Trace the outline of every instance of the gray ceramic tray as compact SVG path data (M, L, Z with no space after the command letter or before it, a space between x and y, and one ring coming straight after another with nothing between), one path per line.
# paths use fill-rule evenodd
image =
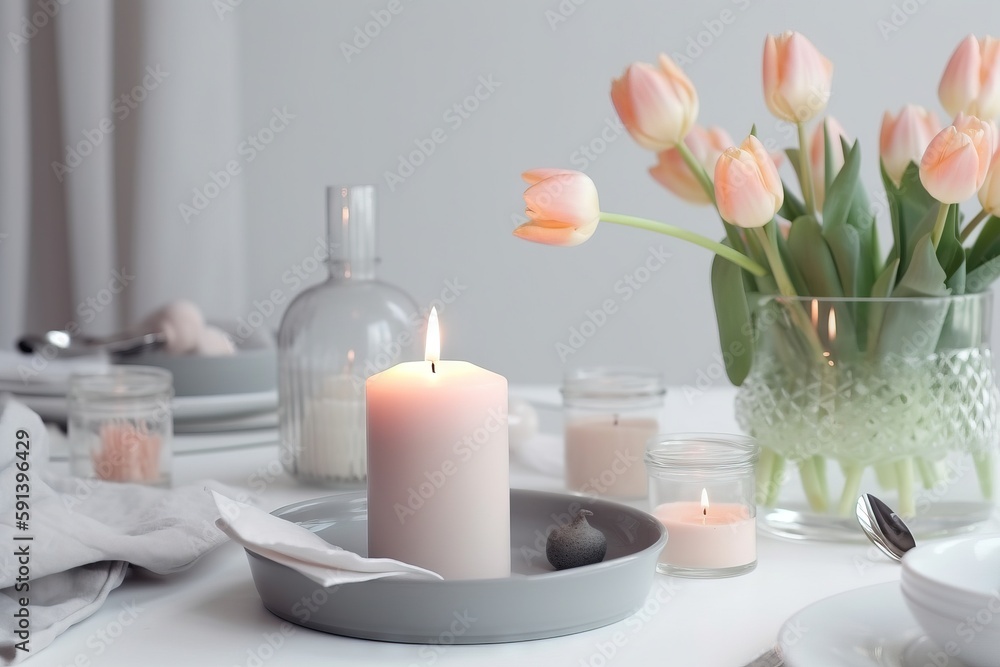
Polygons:
M629 616L642 606L652 585L657 557L666 542L666 532L658 521L646 513L613 502L528 490L511 490L512 574L511 578L456 581L403 581L384 579L325 589L289 568L247 551L254 582L267 610L295 624L335 634L366 639L411 643L501 643L561 636L605 626ZM336 495L290 505L276 510L273 514L308 527L331 543L367 555L366 499L363 492ZM544 556L545 539L550 526L582 506L595 513L590 522L608 537L608 551L603 563L559 572L553 570Z

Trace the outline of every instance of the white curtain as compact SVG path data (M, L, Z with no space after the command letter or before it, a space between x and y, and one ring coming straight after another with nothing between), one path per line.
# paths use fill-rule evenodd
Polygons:
M232 11L221 15L205 0L3 0L0 4L0 204L0 347L9 347L21 333L77 324L86 333L103 334L120 330L172 298L188 298L199 304L210 318L236 318L244 305L244 214L241 176L225 174L227 162L239 159L238 146L245 137L239 111L237 19Z

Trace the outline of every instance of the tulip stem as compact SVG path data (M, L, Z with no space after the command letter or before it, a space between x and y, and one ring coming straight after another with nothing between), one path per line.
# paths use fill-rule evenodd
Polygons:
M758 277L767 275L768 271L765 267L749 258L745 255L730 247L694 232L669 224L637 217L613 213L601 212L600 219L606 222L648 230L677 238L705 248L743 268Z
M748 230L758 237L759 242L766 256L780 293L784 296L794 298L798 296L784 265L775 241L769 235L763 226ZM825 360L824 349L812 322L803 309L800 303L792 301L789 305L792 316L796 319L812 349L821 361Z
M977 214L972 219L965 228L961 231L959 239L962 243L967 239L980 223L988 217L990 213L984 209Z
M944 203L940 203L937 217L932 234L933 247L937 248L942 237L950 206L950 204Z
M815 202L809 157L808 144L805 125L802 121L797 123L799 146L799 152L798 150L800 184L804 200L805 207L807 212L815 216L816 213Z
M713 183L707 172L683 141L680 141L676 147L683 160L700 184L712 203L716 205L716 200Z

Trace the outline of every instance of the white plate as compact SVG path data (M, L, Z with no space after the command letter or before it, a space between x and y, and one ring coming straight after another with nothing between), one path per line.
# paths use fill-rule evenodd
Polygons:
M180 456L192 454L208 453L216 451L231 450L276 445L279 440L276 429L261 429L257 430L193 435L175 435L172 441L172 450L175 456ZM68 459L67 439L64 435L60 437L50 437L50 460L60 461Z
M220 419L272 411L277 409L277 390L240 394L174 397L173 404L174 421ZM15 398L37 413L43 420L65 422L67 417L67 405L65 396L44 396L15 394Z
M898 582L890 582L853 590L824 599L798 612L786 621L779 634L779 646L784 658L784 667L818 667L827 665L841 667L962 667L962 663L946 654L925 637L915 618L906 607Z
M278 416L276 411L267 411L269 412L257 413L227 418L203 420L175 420L174 427L174 434L203 434L262 429L276 429L278 425Z

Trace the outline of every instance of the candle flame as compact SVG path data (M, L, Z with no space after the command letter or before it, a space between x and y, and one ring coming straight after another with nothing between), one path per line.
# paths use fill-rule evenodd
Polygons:
M817 326L819 318L818 305L818 300L811 300L811 321L814 328Z
M835 310L831 309L829 313L828 322L828 338L830 342L836 341L837 330L837 326L836 319Z
M709 507L709 502L708 498L707 489L703 488L701 495L701 505L703 510L703 514L707 515L707 511Z
M431 362L433 367L440 359L440 335L438 315L436 311L436 307L432 307L428 320L427 327L425 351L425 361Z

